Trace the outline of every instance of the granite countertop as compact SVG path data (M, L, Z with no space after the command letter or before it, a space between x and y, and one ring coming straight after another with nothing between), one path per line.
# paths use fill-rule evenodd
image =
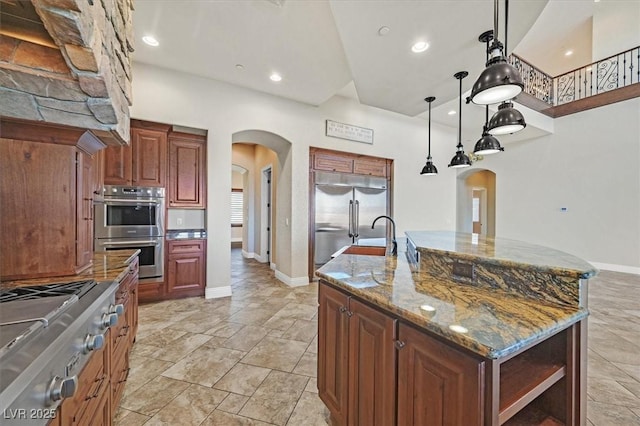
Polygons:
M359 298L374 304L406 321L431 332L486 358L495 359L503 357L553 334L586 317L589 313L586 309L575 306L567 306L516 295L501 290L481 288L465 283L452 282L429 274L410 263L401 245L398 256L371 256L343 254L327 263L316 272L319 277Z
M471 261L480 259L485 263L508 267L514 266L577 278L589 278L596 275L598 271L593 265L573 255L551 248L514 240L501 238L495 239L475 234L446 231L408 231L407 235L416 245L420 250L452 254L457 258Z
M207 239L207 234L206 230L202 229L184 229L182 230L167 230L165 237L167 240L186 239Z
M79 274L75 275L39 278L11 281L7 281L0 283L0 289L7 289L19 287L24 287L57 283L87 280L94 280L98 282L111 282L122 279L126 274L129 265L140 253L140 249L121 250L106 252L95 252L93 256L93 262L92 266Z

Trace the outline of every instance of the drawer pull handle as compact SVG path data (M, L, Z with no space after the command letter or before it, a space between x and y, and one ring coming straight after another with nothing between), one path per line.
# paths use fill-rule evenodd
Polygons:
M100 378L95 380L97 381L95 382L99 382L98 387L97 385L95 392L90 396L88 396L84 399L86 400L90 400L99 396L102 386L106 378L106 375L104 375Z
M125 373L125 375L124 379L121 380L117 383L122 383L127 382L130 371L130 367L122 371L126 372Z

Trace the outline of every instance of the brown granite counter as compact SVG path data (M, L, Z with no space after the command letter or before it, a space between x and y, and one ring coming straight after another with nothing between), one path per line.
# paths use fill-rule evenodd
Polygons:
M56 283L86 280L95 280L98 282L111 282L122 279L125 275L129 264L139 255L140 249L132 249L130 250L117 250L117 252L95 252L93 256L93 266L77 275L61 276L46 278L40 278L12 281L8 281L0 283L0 289L5 289L30 286L42 285Z
M407 253L401 251L397 257L368 256L342 254L325 265L316 272L319 277L357 297L374 304L400 318L487 358L500 358L552 335L587 316L588 312L584 306L556 303L545 298L531 297L499 287L489 287L452 279L441 274L433 274L423 265L416 264ZM536 287L540 283L526 282L523 286ZM467 253L467 260L478 260ZM437 249L430 247L431 251L435 253ZM576 280L582 274L575 274Z

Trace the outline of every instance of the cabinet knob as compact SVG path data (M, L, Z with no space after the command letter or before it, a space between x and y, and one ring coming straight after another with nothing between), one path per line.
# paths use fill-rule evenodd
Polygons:
M341 306L339 309L340 314L341 313L343 313L347 312L347 308L345 306Z
M401 349L405 346L405 342L404 342L400 340L396 340L394 344L397 349Z

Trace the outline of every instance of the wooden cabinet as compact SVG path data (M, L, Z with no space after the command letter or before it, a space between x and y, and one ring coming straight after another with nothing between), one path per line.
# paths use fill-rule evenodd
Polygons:
M112 413L115 413L123 393L130 369L129 366L129 353L134 340L137 327L137 301L132 298L137 297L137 292L132 292L132 289L137 289L138 281L138 259L136 258L129 267L128 273L122 280L116 294L116 305L122 304L124 308L124 313L120 316L117 324L111 330L111 356L110 409Z
M195 239L193 240L171 240L167 242L167 253L168 263L167 267L166 294L170 297L196 296L204 294L206 284L205 279L206 240Z
M311 163L311 169L315 170L324 171L373 176L382 177L390 177L390 168L392 160L344 152L327 150L315 148L311 148L310 153L312 158Z
M396 365L395 337L396 320L322 283L319 289L320 310L319 315L319 346L318 381L319 395L330 410L334 422L340 425L390 425L395 423L395 393L389 389L395 389Z
M92 135L84 136L79 132L79 146L4 138L0 138L0 192L2 196L0 207L0 245L13 248L4 251L0 259L0 271L2 280L71 275L78 273L92 265L93 239L94 160L91 154L105 146ZM36 139L49 130L51 138L55 141L55 131L45 126L34 126L26 134ZM6 131L20 133L21 127L9 127Z
M110 348L110 329L105 334L105 343L103 347L92 354L90 359L78 376L78 382L76 391L73 397L64 400L59 411L59 423L66 426L77 425L110 424L93 420L102 417L104 398L109 398L111 346Z
M167 132L171 126L137 121L132 120L130 146L110 146L106 149L104 161L104 183L108 185L130 185L146 187L164 187L166 183L166 168L168 147L167 142Z
M483 384L483 362L467 355L401 322L399 330L398 373L398 425L421 425L430 426L451 425L463 426L482 425L484 420L482 416L483 410L480 390Z
M196 208L201 209L206 208L206 137L191 134L172 132L169 135L169 169L168 206L179 208Z

